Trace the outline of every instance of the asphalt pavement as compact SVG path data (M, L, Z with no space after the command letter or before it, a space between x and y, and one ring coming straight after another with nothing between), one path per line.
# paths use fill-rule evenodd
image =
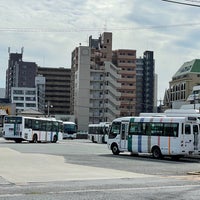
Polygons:
M63 181L76 180L81 180L104 179L126 178L145 177L149 177L152 175L148 175L118 170L104 168L85 166L67 163L65 159L61 156L51 155L45 154L21 153L17 151L5 147L1 147L0 150L0 184L10 183L17 184L23 184L37 182Z

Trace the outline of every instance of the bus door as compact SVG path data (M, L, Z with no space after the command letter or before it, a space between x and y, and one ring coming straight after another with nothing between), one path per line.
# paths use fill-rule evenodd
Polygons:
M129 122L122 122L121 125L120 140L120 149L125 150L127 150L128 146L127 148L128 141L127 143L128 139L128 128Z
M194 141L193 128L194 128L192 124L187 123L185 124L184 125L184 137L183 141L184 139L184 144L183 144L185 148L185 152L188 153L186 152L190 152L194 151Z
M199 139L199 126L197 124L193 124L193 128L194 142L194 150L196 154L197 152L197 155L200 151L200 146L199 142L200 144Z

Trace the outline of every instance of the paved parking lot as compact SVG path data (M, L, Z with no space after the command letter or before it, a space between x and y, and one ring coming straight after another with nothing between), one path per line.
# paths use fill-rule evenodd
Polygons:
M123 178L144 177L148 177L151 175L147 175L136 173L126 171L111 169L81 165L67 163L63 156L60 156L44 154L22 153L7 147L0 147L0 175L1 179L5 182L5 180L11 183L19 184L24 184L28 182L40 182L57 181L80 180L102 179Z

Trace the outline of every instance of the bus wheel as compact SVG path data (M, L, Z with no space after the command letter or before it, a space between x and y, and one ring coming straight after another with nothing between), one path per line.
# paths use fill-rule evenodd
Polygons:
M56 134L55 136L54 134L53 141L51 142L56 143L58 139Z
M32 143L33 141L33 143L37 143L37 134L34 134L33 137Z
M119 150L117 144L113 144L111 148L113 154L115 155L119 155L120 151Z
M162 155L160 150L159 147L155 147L152 149L152 153L153 157L157 159L162 158Z
M92 136L91 140L94 144L95 140L94 142L94 136Z

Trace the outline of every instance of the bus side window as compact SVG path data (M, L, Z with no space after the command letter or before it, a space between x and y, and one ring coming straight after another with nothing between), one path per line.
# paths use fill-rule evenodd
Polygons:
M121 139L124 140L125 138L125 133L126 129L125 124L122 124L122 128Z
M52 122L51 121L47 121L46 127L46 131L51 131L52 129Z
M32 128L32 120L30 119L25 119L25 128L33 129Z
M199 128L198 130L198 125L193 125L193 134L197 134L198 136Z
M41 129L42 131L46 131L46 121L44 119L41 123Z
M129 128L129 135L143 135L144 133L142 131L142 123L135 122L131 122Z
M39 120L33 120L33 130L40 130L41 126L41 121Z
M164 131L163 136L178 137L178 124L176 123L164 123Z
M58 122L54 122L53 120L52 125L52 131L57 132L58 130Z
M150 136L151 134L151 123L145 123L145 134Z
M189 124L185 124L185 134L191 134L190 124L189 126Z

